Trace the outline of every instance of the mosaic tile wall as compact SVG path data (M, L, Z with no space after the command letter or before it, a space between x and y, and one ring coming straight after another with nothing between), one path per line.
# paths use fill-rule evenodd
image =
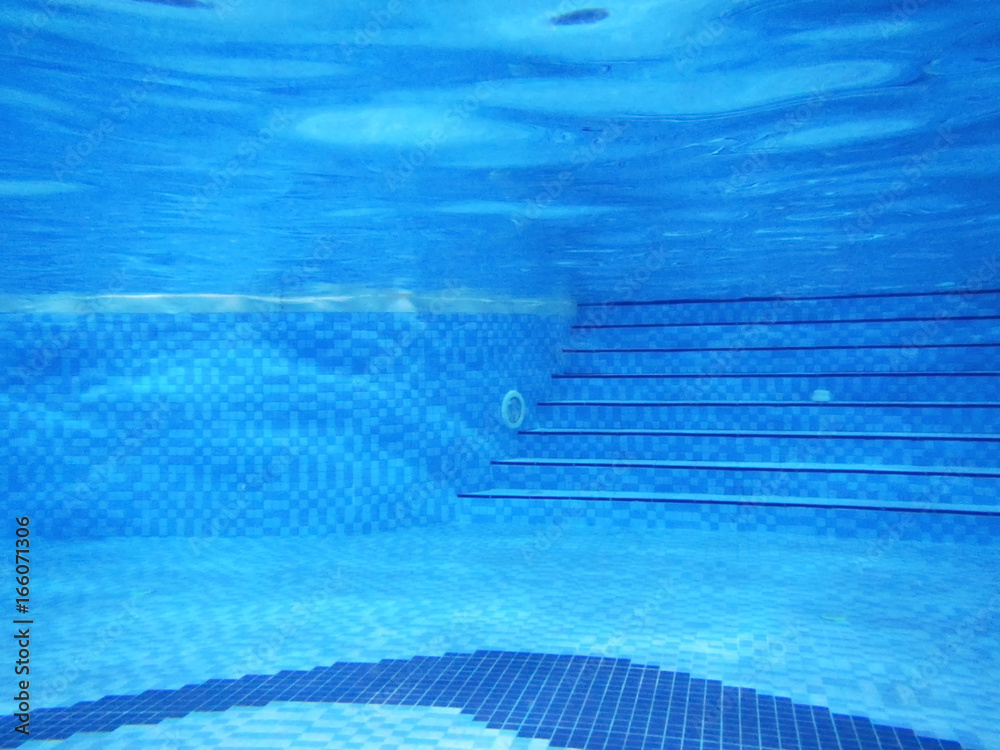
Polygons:
M57 536L302 534L359 533L434 522L609 522L640 527L765 528L851 536L900 525L896 516L875 511L593 502L585 509L572 501L465 498L461 492L520 485L526 488L799 495L914 501L993 503L1000 469L995 458L1000 401L1000 291L967 295L581 308L570 334L568 318L556 315L335 313L7 314L0 318L0 395L8 416L0 426L0 487L13 505L38 515L40 532ZM504 466L491 459L594 459L882 464L970 467L970 477L903 473L801 472L773 476L761 470L664 467ZM998 519L918 516L905 534L930 539L996 540ZM532 410L525 427L585 427L615 434L516 434L500 424L498 404L509 387L522 390ZM869 431L875 423L884 434L879 440L845 439L844 433ZM908 405L912 401L966 402L962 408ZM667 349L656 353L599 352L603 348ZM794 430L841 434L837 437L791 436ZM905 437L910 432L941 434L933 442ZM627 408L601 406L601 400L632 400ZM750 347L801 346L785 354ZM810 402L817 389L833 395L830 402ZM792 422L787 408L772 401L796 401ZM910 348L874 349L888 342ZM876 377L849 377L873 369ZM667 376L643 380L643 371Z
M0 396L6 417L0 424L0 490L16 511L32 514L39 534L63 537L98 537L120 535L260 535L358 533L445 521L455 516L454 489L458 476L474 479L487 470L490 457L507 451L513 434L499 420L499 405L507 389L519 388L530 405L541 398L569 321L561 315L312 313L35 315L9 314L0 317Z

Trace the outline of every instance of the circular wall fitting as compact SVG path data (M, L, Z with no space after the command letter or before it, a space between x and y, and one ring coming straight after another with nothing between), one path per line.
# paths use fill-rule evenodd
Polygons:
M515 429L520 427L525 418L526 408L524 399L518 391L514 390L510 390L506 394L503 399L501 407L501 417L505 425L509 428Z

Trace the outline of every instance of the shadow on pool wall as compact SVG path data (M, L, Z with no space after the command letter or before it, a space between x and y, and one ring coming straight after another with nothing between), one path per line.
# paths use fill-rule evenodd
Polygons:
M0 323L4 352L2 394L10 417L0 429L0 450L10 468L3 489L13 506L30 515L39 535L66 538L130 535L256 536L361 533L454 520L456 479L477 481L495 454L508 451L514 435L500 420L500 401L510 388L519 388L531 405L548 385L558 345L567 335L568 319L558 315L337 313L205 314L5 315Z

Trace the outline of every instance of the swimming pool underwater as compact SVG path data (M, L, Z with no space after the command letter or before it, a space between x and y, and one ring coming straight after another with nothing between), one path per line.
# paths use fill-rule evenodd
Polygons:
M4 3L0 23L0 205L0 500L12 535L30 528L30 589L0 659L30 651L30 685L2 682L0 748L544 750L1000 750L1000 179L1000 16L989 3L729 0L607 0L589 8L569 0L48 0ZM505 425L500 405L513 390L524 396L524 425ZM10 714L30 702L30 723Z
M8 373L7 495L14 510L32 517L34 561L31 747L155 747L660 748L664 750L995 750L1000 747L1000 602L993 446L994 375L987 373L996 292L906 297L875 322L864 322L886 299L778 300L765 324L745 324L761 303L718 301L607 310L595 333L592 314L287 312L9 313L3 331L8 347ZM625 382L569 375L615 365L601 346L627 347L632 334L648 343L625 351ZM516 386L530 407L520 431L501 424L500 399ZM911 320L919 307L936 311L936 344L921 350ZM673 330L648 329L650 317L672 321ZM676 345L669 354L648 347L666 337ZM0 744L14 747L24 738L6 731ZM834 390L816 401L817 384Z

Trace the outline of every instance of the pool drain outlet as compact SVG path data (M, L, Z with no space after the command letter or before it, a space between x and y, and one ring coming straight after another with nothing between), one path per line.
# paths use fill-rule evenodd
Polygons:
M511 390L507 392L502 401L501 408L501 417L506 427L513 429L519 428L524 421L526 409L524 399L518 391Z

